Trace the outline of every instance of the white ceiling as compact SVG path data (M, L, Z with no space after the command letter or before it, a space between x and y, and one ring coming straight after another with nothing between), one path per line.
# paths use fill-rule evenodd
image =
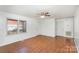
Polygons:
M40 16L36 15L42 11L46 11L50 12L50 13L52 16L53 17L59 18L64 17L69 17L74 16L74 14L76 10L77 6L71 5L0 5L0 11L3 11L13 13L22 15L30 17L40 18L38 17Z

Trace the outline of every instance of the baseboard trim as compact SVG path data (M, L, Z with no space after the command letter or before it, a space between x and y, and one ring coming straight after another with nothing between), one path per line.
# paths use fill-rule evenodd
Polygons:
M53 36L41 34L40 35L51 37L55 37L57 36Z
M61 37L70 38L75 39L73 37L65 36L60 36L56 35L55 37Z

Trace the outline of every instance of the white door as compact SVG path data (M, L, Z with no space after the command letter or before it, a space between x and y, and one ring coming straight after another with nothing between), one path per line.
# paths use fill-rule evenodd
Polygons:
M56 22L56 36L64 36L64 20L62 19L57 19Z

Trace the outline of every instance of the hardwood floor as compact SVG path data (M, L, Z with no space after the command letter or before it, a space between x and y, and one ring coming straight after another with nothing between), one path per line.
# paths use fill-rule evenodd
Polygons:
M55 37L51 37L39 35L40 36L32 37L34 38L27 39L23 41L18 42L11 44L1 47L0 48L0 52L5 53L76 53L77 51L77 50L75 46L74 39L70 38L62 37L58 36L54 38Z

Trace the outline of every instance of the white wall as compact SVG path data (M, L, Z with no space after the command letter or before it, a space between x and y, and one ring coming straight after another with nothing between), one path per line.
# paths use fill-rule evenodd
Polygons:
M75 26L74 25L75 29L75 33L73 34L75 34L75 38L78 39L79 39L79 8L78 8L75 14L74 20L74 24Z
M35 21L35 19L22 16L10 13L2 12L0 12L0 46L11 43L25 39L38 35L37 28L38 23L36 19ZM7 35L7 18L21 20L26 20L27 24L26 23L27 28L26 26L27 29L27 32L26 33L22 33L13 35Z
M79 53L79 6L75 14L74 21L74 29L75 27L74 31L75 43Z
M73 17L70 17L66 18L56 19L56 35L61 36L68 37L72 37L73 39ZM71 35L66 35L66 32L71 32Z
M55 19L53 17L52 19L48 19L40 20L40 28L39 26L40 30L41 31L39 31L41 35L51 36L54 37L55 35Z

